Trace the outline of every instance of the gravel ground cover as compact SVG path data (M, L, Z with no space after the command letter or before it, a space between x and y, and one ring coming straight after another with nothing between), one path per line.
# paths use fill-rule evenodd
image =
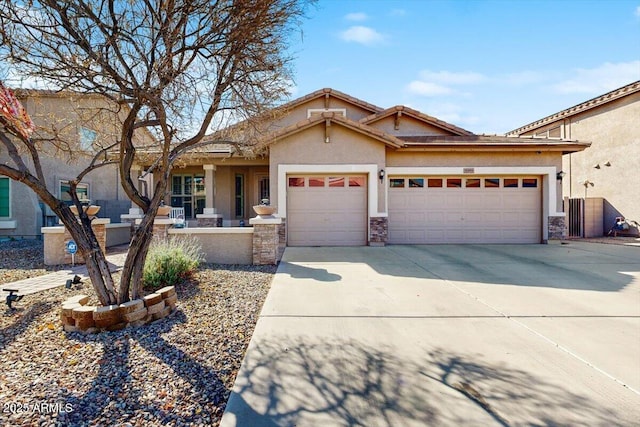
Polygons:
M237 266L203 265L193 278L176 286L179 299L177 310L168 317L141 328L93 335L63 332L58 320L60 304L65 298L82 293L96 297L89 282L74 289L57 288L27 296L19 303L16 311L0 311L0 426L94 426L98 425L147 426L217 426L219 422L275 271L275 266Z
M39 276L63 269L70 267L66 265L54 266L45 266L43 244L42 240L28 239L23 240L0 241L0 285L20 280Z

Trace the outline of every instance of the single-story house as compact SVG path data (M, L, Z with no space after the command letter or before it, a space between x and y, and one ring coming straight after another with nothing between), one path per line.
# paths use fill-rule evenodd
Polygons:
M583 235L607 233L615 223L617 217L624 217L629 220L640 221L640 138L640 81L636 81L622 87L522 126L507 133L508 136L529 137L560 140L565 139L590 140L593 145L586 151L572 151L563 156L562 169L566 174L563 180L562 193L565 197L572 199L586 199L593 208L584 214L595 216L590 220L586 220L594 226L583 231Z
M201 226L247 225L253 214L251 207L268 198L285 224L287 246L318 246L450 243L541 243L564 236L565 222L559 173L563 169L562 156L583 151L590 144L562 139L479 135L405 106L396 106L385 109L327 87L280 106L266 130L254 140L255 150L249 155L238 154L231 145L215 144L191 153L173 172L167 204L184 208L186 217ZM151 186L153 179L145 170L152 164L139 163L139 175ZM140 214L134 205L128 218Z

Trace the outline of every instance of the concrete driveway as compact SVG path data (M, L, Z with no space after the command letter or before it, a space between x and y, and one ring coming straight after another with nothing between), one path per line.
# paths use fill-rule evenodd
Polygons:
M400 246L345 248L287 248L264 306L224 416L222 426L464 426L582 425L587 426L636 425L640 424L640 248L589 243L509 246L495 245Z

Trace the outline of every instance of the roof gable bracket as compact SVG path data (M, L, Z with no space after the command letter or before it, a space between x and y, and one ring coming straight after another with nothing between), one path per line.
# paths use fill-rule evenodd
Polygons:
M330 143L330 135L331 121L330 119L326 119L325 122L325 138L324 142L326 143Z
M324 102L325 109L328 109L329 107L330 102L329 101L330 97L329 93L325 93L325 97Z
M394 122L394 128L395 130L399 130L400 126L400 119L402 115L402 111L398 111L395 117Z

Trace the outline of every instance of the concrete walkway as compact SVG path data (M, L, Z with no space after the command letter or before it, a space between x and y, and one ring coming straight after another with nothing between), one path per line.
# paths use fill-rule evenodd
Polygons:
M348 248L287 248L262 311L223 418L221 426L386 426L637 425L640 419L640 248L571 241L567 244L507 246L497 245L400 246Z
M17 289L19 295L27 295L53 288L65 285L67 280L72 279L77 275L83 280L89 279L85 265L79 265L47 274L0 285L0 302L4 303L7 293L1 289ZM126 256L126 249L112 250L107 255L107 261L109 262L111 271L117 271L123 267Z

